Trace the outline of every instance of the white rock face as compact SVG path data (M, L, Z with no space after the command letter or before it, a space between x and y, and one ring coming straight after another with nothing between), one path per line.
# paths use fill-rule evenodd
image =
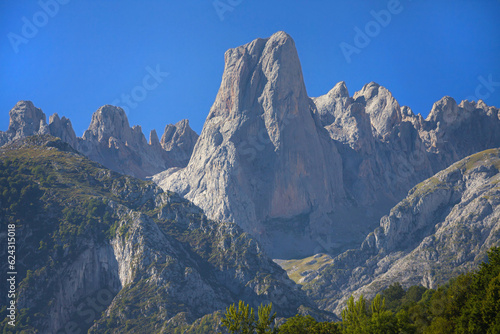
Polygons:
M184 119L174 125L170 124L166 126L160 142L162 148L170 153L172 159L178 162L175 166L183 167L186 166L190 158L199 135L190 128L188 119Z
M484 260L489 248L500 245L500 149L492 149L471 156L456 163L416 186L409 192L407 197L392 209L389 215L382 218L379 227L369 234L359 248L348 251L334 258L332 265L305 278L312 290L311 295L319 301L321 307L339 314L351 294L358 296L362 294L369 298L395 282L399 282L404 286L419 285L434 288L461 273L473 270Z
M227 51L225 55L225 70L217 97L211 109L188 166L184 169L164 174L155 178L164 188L178 192L201 207L211 218L236 222L263 242L271 253L275 255L301 249L312 251L314 239L332 223L327 214L334 211L335 205L344 198L341 161L334 144L320 125L314 105L307 95L300 65L293 40L285 32L280 32L267 39L258 39L246 45Z
M20 101L9 111L9 129L5 132L0 132L0 146L1 146L11 141L29 136L39 134L46 134L47 132L46 116L41 109L35 107L31 101Z
M294 42L286 33L280 32L267 39L258 39L246 45L227 51L225 55L225 68L220 88L190 162L185 169L171 169L155 176L154 180L165 189L178 192L204 209L209 217L235 222L261 241L271 256L283 258L305 257L321 251L334 254L357 245L375 227L382 216L403 198L412 187L458 160L481 150L500 146L500 126L498 109L486 106L482 101L475 103L463 102L458 106L452 98L446 97L436 103L427 119L413 113L409 107L401 106L387 89L371 81L351 97L344 82L340 82L324 96L308 99Z

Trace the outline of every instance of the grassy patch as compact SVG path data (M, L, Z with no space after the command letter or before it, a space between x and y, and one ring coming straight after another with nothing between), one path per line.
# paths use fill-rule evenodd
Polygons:
M325 254L317 254L317 255L309 257L302 259L284 260L280 260L276 261L287 273L290 279L291 279L298 284L304 284L300 280L309 272L318 270L324 266L330 264L333 260L329 255Z

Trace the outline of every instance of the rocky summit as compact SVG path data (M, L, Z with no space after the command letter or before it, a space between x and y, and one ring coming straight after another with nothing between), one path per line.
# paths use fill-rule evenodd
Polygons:
M186 166L197 139L198 135L190 128L188 120L183 120L175 125L167 125L161 146L155 131L151 132L149 144L145 139L140 126L130 127L126 114L121 108L109 105L102 106L93 114L89 127L80 138L76 136L70 120L65 117L60 118L58 114L51 115L47 126L45 114L30 101L19 101L10 112L10 121L8 130L0 133L0 146L15 140L38 134L50 134L60 138L71 146L91 159L98 162L111 169L129 175L141 178L146 178L171 167L181 167Z
M220 88L188 165L184 168L170 169L155 176L154 180L165 189L177 192L198 205L213 219L235 222L261 242L271 256L278 258L304 257L321 252L336 254L358 244L378 223L379 219L415 185L466 156L482 150L500 146L500 118L498 109L479 102L462 101L459 105L448 96L435 103L427 119L414 114L409 107L399 105L388 89L372 81L351 97L344 82L340 82L326 95L315 98L308 97L296 48L292 38L284 32L278 32L269 38L257 40L226 52L225 67Z
M326 221L330 220L327 214L334 211L334 205L345 197L342 185L341 160L334 144L329 138L326 130L320 132L313 102L308 98L294 41L286 33L280 32L267 39L259 39L246 45L227 51L225 55L225 68L220 89L208 116L188 166L176 172L167 171L154 179L165 188L177 192L198 205L212 218L227 221L234 221L260 240L273 255L293 252L297 249L311 249L311 237L317 237ZM310 229L315 222L320 229Z

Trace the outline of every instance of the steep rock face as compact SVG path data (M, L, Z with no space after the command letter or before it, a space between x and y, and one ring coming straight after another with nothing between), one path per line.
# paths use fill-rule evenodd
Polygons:
M421 284L429 288L434 288L460 273L475 269L484 259L489 248L499 245L500 234L500 149L491 149L463 159L416 186L409 192L407 197L392 209L389 215L382 218L379 227L369 234L359 248L345 252L333 259L332 263L321 270L307 275L303 278L312 296L317 299L321 307L339 314L350 294L371 297L396 281L408 286Z
M51 115L49 119L49 126L50 134L61 139L69 144L74 148L78 147L78 143L76 135L72 127L71 121L65 117L60 118L56 112L55 114Z
M92 119L88 129L83 135L82 139L78 141L77 149L94 161L98 161L112 169L130 175L143 178L147 176L161 171L169 167L167 153L158 146L153 146L148 144L139 126L130 127L125 113L122 108L107 105L100 108L92 115Z
M179 192L202 207L210 217L236 222L261 241L272 256L288 258L322 252L336 254L361 242L366 234L375 228L383 215L407 194L413 186L467 155L500 145L500 125L498 108L486 106L482 101L475 103L464 101L458 107L453 99L446 97L436 103L427 119L413 113L409 107L401 107L389 90L371 81L351 97L344 82L339 82L327 95L309 99L303 81L299 62L293 40L282 31L267 39L260 39L226 52L223 78L216 100L210 111L189 165L184 170L172 169L153 177L163 188Z
M49 134L58 137L91 159L101 163L107 167L122 173L142 178L148 177L172 167L184 167L188 162L197 139L197 134L189 127L189 123L185 120L181 121L175 125L167 125L168 135L161 146L156 132L152 132L149 144L145 139L140 126L130 127L126 114L121 108L108 105L101 107L93 114L90 125L81 138L76 136L69 119L65 117L60 118L58 114L53 114L46 125L46 115L39 109L34 107L31 101L20 101L10 112L10 123L8 131L0 133L0 147L14 140L37 134Z
M459 105L450 97L445 97L436 103L425 121L421 115L414 115L410 108L400 106L390 92L385 88L373 82L368 84L350 98L342 81L326 95L313 99L322 117L322 124L337 144L343 163L344 188L356 203L356 208L363 210L366 223L359 228L366 232L366 227L374 228L374 224L380 217L405 196L406 192L415 185L450 165L454 162L476 152L500 146L500 131L499 112L497 108L486 106L481 100L477 103L464 101Z
M45 114L43 113L41 109L35 107L31 101L20 101L9 111L9 128L5 133L0 131L0 146L10 141L37 134L44 134L48 133Z
M246 45L227 51L225 55L225 68L220 89L208 116L188 166L180 171L168 171L154 178L164 187L180 193L201 207L211 218L235 222L261 240L274 257L301 250L310 252L315 247L314 240L321 232L328 230L331 219L328 215L344 197L340 158L326 131L321 128L314 105L307 95L294 41L284 32L279 32L267 39L258 39Z
M174 193L165 193L151 182L146 182L113 172L75 152L69 145L51 136L36 136L18 140L0 148L0 222L17 224L15 237L23 246L16 253L19 288L17 305L24 309L18 323L20 328L47 333L85 331L92 326L91 332L161 332L164 325L169 324L168 334L176 328L171 321L185 319L178 325L185 325L203 316L225 308L241 299L255 307L262 303L272 302L280 316L293 316L301 305L314 309L302 291L287 277L285 272L263 253L258 244L234 224L209 221L199 208ZM0 251L1 256L7 257L6 248ZM6 281L1 281L0 288L6 289ZM6 239L7 229L0 234ZM0 266L6 273L6 263ZM11 190L16 187L20 188L19 192Z
M181 167L187 166L195 145L198 139L198 135L190 128L188 119L184 119L174 125L170 124L166 126L160 143L162 148L171 154L171 158L178 162L177 164L172 166Z

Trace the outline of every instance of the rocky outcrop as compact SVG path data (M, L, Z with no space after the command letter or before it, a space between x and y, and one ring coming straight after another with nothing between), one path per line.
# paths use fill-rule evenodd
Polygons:
M258 39L246 45L227 51L225 55L225 69L220 89L208 116L188 166L180 171L168 171L154 178L164 187L181 194L198 205L213 219L236 222L262 242L273 256L282 256L310 252L316 247L314 239L331 227L331 219L327 214L333 212L336 204L345 197L342 185L341 161L336 148L325 130L321 128L314 105L307 95L300 65L294 42L286 33L280 32L267 39Z
M112 169L122 173L142 178L161 171L170 167L167 153L159 147L148 144L139 126L130 127L125 112L121 108L109 105L100 108L92 115L92 119L88 129L84 133L82 137L78 142L77 149L92 160L100 162L104 165Z
M69 144L73 147L78 147L78 141L70 120L65 117L60 118L56 112L55 114L51 115L49 119L49 130L50 134L56 137L60 138L65 142Z
M500 244L500 149L492 149L467 157L416 186L408 193L407 197L393 208L388 215L381 218L379 227L369 234L359 248L348 251L334 258L331 264L316 272L309 273L303 278L306 288L322 307L339 314L349 296L363 294L369 298L395 282L400 282L403 286L422 285L428 288L435 288L461 273L473 270L485 259L487 251L492 247Z
M175 125L167 125L161 144L155 131L151 133L150 143L146 141L140 126L130 127L127 117L123 109L109 105L101 107L93 114L90 125L81 138L76 136L69 119L64 117L60 118L58 114L53 114L46 125L46 115L39 109L34 107L30 101L20 101L10 112L10 122L9 129L5 132L0 132L0 146L10 142L14 140L37 134L49 134L58 137L91 159L100 163L118 172L142 178L148 177L172 167L184 167L188 162L197 139L197 135L189 126L187 120L181 121Z
M166 126L160 143L162 148L168 152L170 152L171 158L177 162L177 164L172 166L182 167L186 166L189 161L198 138L198 135L190 128L188 119L184 119L174 125L170 124Z
M31 101L20 101L9 111L9 117L10 117L8 130L5 132L0 132L0 146L14 140L37 134L47 134L49 131L47 127L45 114L43 113L41 109L35 107Z

